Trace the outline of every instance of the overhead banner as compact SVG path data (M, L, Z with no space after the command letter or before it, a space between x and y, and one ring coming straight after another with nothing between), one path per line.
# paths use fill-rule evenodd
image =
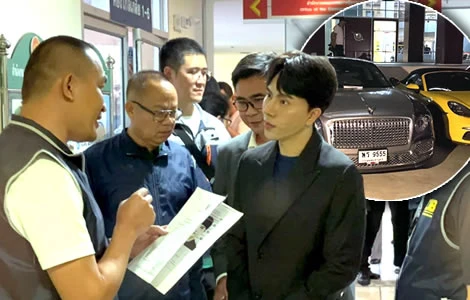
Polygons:
M420 3L434 9L435 10L439 12L441 12L442 8L442 1L440 0L412 0L410 1Z
M243 0L243 20L254 20L267 19L271 17L278 18L286 17L319 16L328 16L333 15L349 7L358 3L365 2L364 0L280 0L271 0L271 6L268 8L268 0ZM420 3L441 12L442 6L442 0L412 0L410 1Z
M243 0L243 18L244 20L248 20L267 19L268 17L268 5L267 0Z
M282 0L271 0L271 16L276 17L284 17L316 15L333 15L342 10L357 3L364 2L364 0L309 0L288 0L290 1Z
M151 0L109 0L110 4L110 18L114 21L135 28L139 28L148 32L152 32L152 27Z

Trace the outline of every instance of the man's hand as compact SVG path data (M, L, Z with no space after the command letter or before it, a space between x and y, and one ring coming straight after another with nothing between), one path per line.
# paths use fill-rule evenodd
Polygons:
M215 289L214 294L214 299L212 300L228 300L228 293L226 285L227 279L226 275L225 277L220 278Z
M165 231L167 226L163 226L152 225L149 229L138 237L137 238L135 242L131 251L130 258L133 258L140 254L140 253L157 239L161 236L165 235L169 232Z
M117 213L117 218L115 230L118 228L130 233L135 234L134 238L136 238L148 231L150 226L154 224L156 215L153 206L151 205L152 197L147 189L141 188L130 196L129 198L120 203Z

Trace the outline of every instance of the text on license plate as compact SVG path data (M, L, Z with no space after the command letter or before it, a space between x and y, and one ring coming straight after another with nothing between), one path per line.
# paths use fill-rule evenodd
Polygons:
M382 149L384 150L373 150L363 151L359 150L358 153L358 162L361 164L373 164L383 162L387 162L387 149Z

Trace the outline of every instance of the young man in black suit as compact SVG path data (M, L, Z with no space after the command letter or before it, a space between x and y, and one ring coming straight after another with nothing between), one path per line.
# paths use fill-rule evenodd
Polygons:
M314 127L315 122L328 107L334 97L337 87L335 70L325 57L313 57L304 53L296 52L279 56L271 62L267 78L267 93L263 107L265 136L272 141L245 152L241 157L233 193L233 206L245 214L242 220L224 237L223 245L227 258L227 286L229 300L254 299L287 300L318 299L341 299L343 292L354 280L359 269L365 229L365 202L362 177L351 160L323 140Z

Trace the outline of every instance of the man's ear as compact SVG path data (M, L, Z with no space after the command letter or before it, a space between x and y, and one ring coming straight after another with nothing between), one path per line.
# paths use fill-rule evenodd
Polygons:
M74 101L74 93L76 93L77 85L77 78L72 74L70 73L68 74L62 78L61 83L61 87L62 93L65 99L70 102Z
M163 73L166 78L170 81L172 81L174 76L174 71L171 67L167 66L165 66L163 70Z
M312 126L315 122L321 115L322 114L322 110L319 108L314 108L309 111L309 115L306 124L308 126Z
M134 107L130 101L127 101L125 104L125 109L127 114L130 119L132 119L132 118L134 114Z

